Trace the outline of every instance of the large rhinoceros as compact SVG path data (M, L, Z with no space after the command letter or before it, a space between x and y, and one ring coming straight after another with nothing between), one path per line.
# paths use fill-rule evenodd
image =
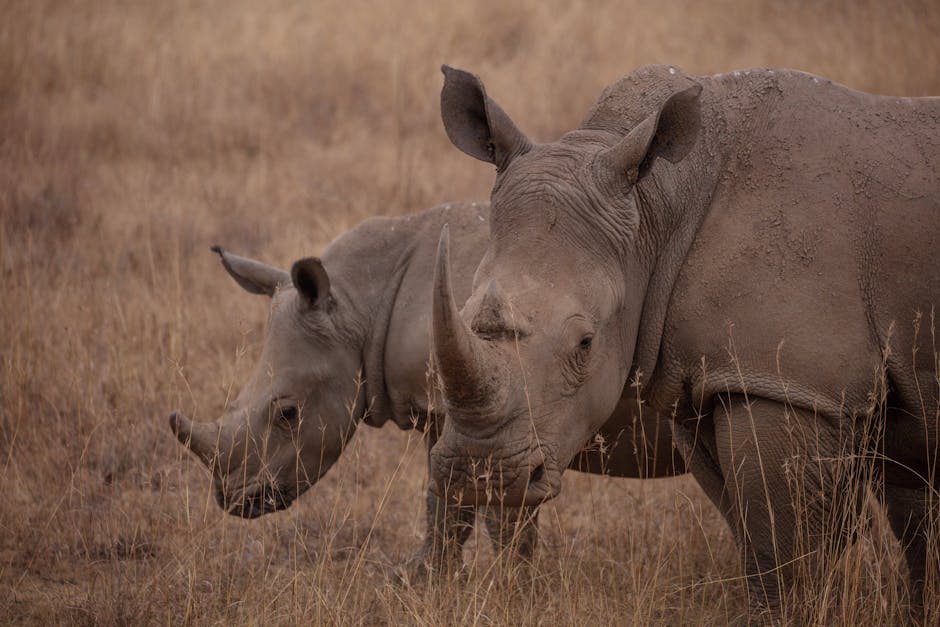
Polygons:
M798 71L763 69L694 78L671 66L645 66L606 88L579 128L546 145L531 142L488 95L476 75L446 67L441 101L446 133L461 151L497 166L491 201L491 238L462 312L448 282L446 233L442 234L433 308L434 345L449 419L430 459L437 486L472 504L497 482L504 504L535 504L558 493L563 469L618 402L627 377L642 378L644 401L666 414L691 473L724 515L739 540L753 604L777 606L803 554L830 555L842 549L867 472L860 459L879 459L872 471L893 529L904 547L915 590L923 584L929 523L937 515L938 365L933 318L940 300L940 99L883 97L861 93ZM485 463L492 469L487 486L472 470Z
M426 430L428 450L436 441L443 419L428 383L431 271L440 230L446 222L453 233L454 294L465 297L487 241L489 208L487 204L465 203L438 207L414 216L370 219L333 241L321 259L306 258L296 262L289 273L214 247L233 279L247 291L273 298L262 353L251 378L219 422L195 423L177 411L170 415L170 428L213 472L216 501L229 513L251 518L285 508L332 467L360 422L376 427L391 421L403 429ZM587 448L572 464L575 469L626 477L658 477L684 473L681 457L672 445L668 424L637 410L636 399L628 393L598 433L604 445ZM460 547L474 524L474 507L444 507L430 491L427 498L427 532L424 544L406 572L412 576L425 574L427 567L450 566L459 559ZM510 544L525 555L535 547L534 511L516 510L499 516L500 509L487 509L486 523L493 541L502 546Z

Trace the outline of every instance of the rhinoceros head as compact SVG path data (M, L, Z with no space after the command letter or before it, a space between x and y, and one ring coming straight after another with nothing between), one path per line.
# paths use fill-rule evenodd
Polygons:
M216 500L229 513L251 518L284 508L322 476L341 454L342 448L355 429L364 408L364 393L356 381L361 365L361 350L344 329L330 290L330 280L319 258L306 258L296 262L290 273L214 248L227 271L246 291L271 296L272 302L262 353L249 381L218 422L195 423L177 411L170 415L170 426L179 439L212 470Z
M662 112L677 103L696 99L699 89L695 85L667 100L626 134L604 129L573 131L552 144L534 145L487 94L477 76L444 66L442 113L448 137L465 153L498 166L491 202L491 239L474 279L473 293L460 312L450 292L446 233L442 234L434 286L433 331L434 353L448 416L444 432L432 452L431 466L437 489L464 503L500 499L504 505L532 504L558 494L561 472L616 407L631 366L651 264L637 242L641 221L634 187L651 143L666 126Z

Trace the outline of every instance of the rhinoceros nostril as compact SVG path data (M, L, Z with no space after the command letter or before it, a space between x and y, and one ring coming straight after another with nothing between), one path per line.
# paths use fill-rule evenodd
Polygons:
M531 472L529 482L530 485L538 482L543 477L544 473L544 464L540 464Z

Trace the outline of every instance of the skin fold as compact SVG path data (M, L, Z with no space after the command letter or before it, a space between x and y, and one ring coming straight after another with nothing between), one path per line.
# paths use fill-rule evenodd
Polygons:
M297 260L290 273L215 247L227 272L243 289L272 299L261 356L250 379L219 421L196 424L177 411L170 415L170 428L211 470L217 503L231 514L252 518L285 508L323 476L338 459L360 423L378 428L390 421L402 429L423 430L429 452L446 422L433 376L429 373L431 274L439 234L445 223L453 234L454 293L465 299L489 235L489 208L487 204L465 203L439 206L411 217L370 219L336 239L320 258ZM571 461L573 469L634 478L669 476L686 472L665 423L655 413L643 412L628 387L621 402L607 416L584 452ZM411 578L424 576L429 569L450 568L460 563L460 551L473 526L477 507L443 502L434 491L427 492L427 530L424 543L403 574ZM489 534L499 548L510 546L523 557L530 557L536 546L536 507L504 508L491 502L484 515Z
M462 503L476 503L495 489L505 505L534 505L559 493L563 470L618 402L626 382L637 382L648 407L666 417L688 467L738 537L753 607L775 607L806 556L838 555L850 539L864 484L874 484L906 553L915 603L922 599L930 493L938 487L938 367L934 317L940 298L937 252L940 248L940 99L887 97L860 93L803 72L765 69L694 78L671 66L645 66L611 85L601 94L579 127L551 143L533 143L487 93L476 75L446 67L441 103L446 133L458 149L498 167L492 194L491 236L462 311L451 290L449 235L441 235L432 308L434 348L449 418L430 457L437 490ZM483 482L477 468L485 462L491 469Z

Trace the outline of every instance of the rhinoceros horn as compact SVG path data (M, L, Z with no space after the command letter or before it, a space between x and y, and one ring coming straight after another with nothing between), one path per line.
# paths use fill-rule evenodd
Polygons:
M220 427L215 423L195 423L180 412L172 412L169 418L170 427L180 442L186 446L202 460L208 467L216 456Z
M439 242L433 287L432 328L432 340L435 360L447 400L450 406L461 408L452 417L456 420L466 416L466 410L483 411L497 403L501 393L499 375L500 369L485 349L484 341L476 337L460 316L451 288L449 265L449 228L445 225L442 230Z

